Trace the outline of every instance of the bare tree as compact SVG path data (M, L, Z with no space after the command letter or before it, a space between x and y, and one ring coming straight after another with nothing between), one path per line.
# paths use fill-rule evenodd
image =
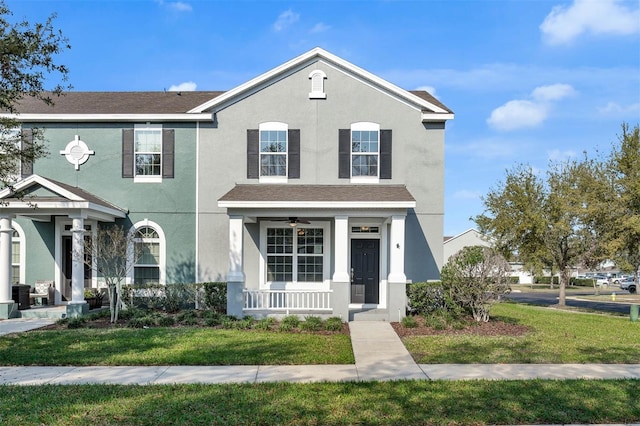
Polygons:
M98 276L103 278L107 286L109 298L109 304L111 315L111 322L117 322L119 310L125 306L122 291L123 286L132 269L142 253L139 245L135 244L135 234L127 231L121 226L113 225L98 228L96 235L85 239L85 255L82 260L96 272Z

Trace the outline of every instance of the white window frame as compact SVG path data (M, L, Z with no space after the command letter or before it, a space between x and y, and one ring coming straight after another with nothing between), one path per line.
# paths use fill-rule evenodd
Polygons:
M358 122L356 123L352 123L350 127L350 169L351 183L379 183L380 169L380 125L372 122ZM353 131L374 131L378 133L378 147L377 152L353 152ZM377 156L377 172L376 176L353 176L353 158L355 155L364 156Z
M260 287L268 289L310 289L319 290L330 289L330 275L331 247L330 222L313 221L309 224L298 224L293 228L287 222L267 221L261 221L260 226L260 260L259 264L260 272ZM267 228L287 228L293 230L293 251L292 274L293 280L285 282L275 281L267 281ZM296 231L301 228L323 229L323 264L322 281L297 281L297 261L298 253L296 252L297 244Z
M162 142L163 132L162 134L163 124L155 124L148 123L144 124L134 124L134 152L133 159L134 183L162 183L163 144L163 140ZM137 174L137 157L140 153L141 155L148 154L160 154L160 171L158 175L141 175ZM160 135L160 152L142 151L137 151L137 133L140 131L159 131Z
M280 122L265 122L259 124L258 148L259 154L258 164L259 170L259 183L286 183L288 179L288 170L289 162L288 153L289 149L288 130L288 124ZM280 153L262 152L262 141L261 137L263 131L284 131L286 139L285 149L284 153ZM285 172L284 176L268 176L262 174L262 159L263 155L281 155L285 157Z
M19 224L12 220L12 225L13 231L19 235L14 236L12 231L12 246L15 241L19 244L19 263L17 264L13 263L13 258L11 264L12 271L15 266L19 266L19 272L22 283L26 282L25 276L26 272L26 249L25 234L23 228ZM13 280L13 273L12 275L12 282Z
M153 241L143 239L135 238L135 234L140 228L149 227L155 230L158 234L159 250L159 261L157 265L137 264L134 263L130 269L126 282L129 284L134 284L135 267L159 267L159 284L164 285L166 284L166 240L165 235L161 227L156 223L147 219L145 219L132 225L129 232L134 238L131 239L131 244L129 248L129 261L134 262L133 256L134 250L133 244L137 242L145 243L146 242L156 242L155 238Z

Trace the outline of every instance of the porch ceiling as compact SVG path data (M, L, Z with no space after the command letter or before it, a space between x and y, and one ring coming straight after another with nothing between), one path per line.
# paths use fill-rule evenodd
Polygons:
M293 185L261 184L249 185L241 184L236 186L218 200L218 206L222 208L359 208L405 208L415 208L417 202L404 185Z

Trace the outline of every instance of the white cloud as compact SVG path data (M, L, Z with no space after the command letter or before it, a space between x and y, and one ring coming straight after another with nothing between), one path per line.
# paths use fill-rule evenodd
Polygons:
M273 26L274 30L279 32L285 29L293 24L299 20L300 15L292 11L292 9L288 9L280 14L277 19Z
M177 85L173 85L167 90L170 91L195 91L197 87L197 83L189 81L191 82L184 82Z
M535 88L531 95L534 100L541 101L552 101L559 100L566 97L574 95L576 93L575 89L571 86L567 84L555 84L553 85L543 86Z
M543 36L548 43L554 45L566 44L571 42L583 33L599 34L630 35L640 32L640 8L632 10L621 4L620 0L574 0L573 4L568 7L562 6L555 6L540 26Z
M310 31L310 33L319 33L323 32L328 31L331 27L321 22L315 24L313 28Z
M161 6L180 12L190 12L193 10L191 5L190 4L179 1L175 2L166 2L163 0L157 0L157 3Z
M548 151L548 156L549 160L554 161L562 161L567 160L571 158L575 158L578 154L576 152L572 150L568 150L562 151L558 149L553 149L555 150Z
M598 112L605 114L620 114L622 115L640 112L640 103L636 103L624 106L619 104L615 102L610 102L604 107L599 107Z
M507 131L525 127L534 127L542 123L547 117L548 113L548 109L546 105L526 100L513 100L493 110L487 122L490 126L498 130Z
M550 85L537 87L533 90L530 96L533 100L512 100L493 110L486 122L493 128L500 131L508 131L526 127L534 127L543 123L547 118L551 109L553 101L557 101L569 96L575 95L576 93L572 86L565 84L554 84Z

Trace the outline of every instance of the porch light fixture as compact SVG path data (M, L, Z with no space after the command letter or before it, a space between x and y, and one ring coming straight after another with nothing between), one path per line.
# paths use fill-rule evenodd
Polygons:
M291 227L295 227L297 226L297 222L296 220L292 220L289 222L289 226Z

